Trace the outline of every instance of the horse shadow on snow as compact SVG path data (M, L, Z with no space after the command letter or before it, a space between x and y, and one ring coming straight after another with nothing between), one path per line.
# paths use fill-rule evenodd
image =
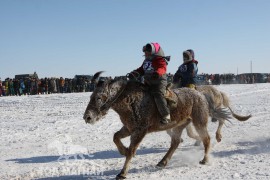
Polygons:
M234 143L236 144L238 148L234 150L225 150L217 152L212 152L212 155L218 157L226 157L235 155L240 154L245 154L254 155L259 154L270 153L270 137L261 139L256 139L249 141L245 141Z
M12 161L16 163L22 164L37 163L47 163L68 160L82 160L86 159L90 160L107 159L122 158L125 156L120 155L118 151L119 150L108 150L104 151L101 151L90 154L80 154L80 156L79 156L76 154L65 155L59 156L61 155L45 156L40 156L25 158L23 158L9 159L5 161ZM161 148L150 148L148 149L138 149L136 155L142 155L154 153L163 153L167 152L167 149ZM60 157L66 157L69 159L62 158Z
M82 174L74 175L61 175L56 177L54 176L51 177L35 178L37 180L57 180L76 179L80 180L97 179L115 179L115 174L119 173L119 169L112 169L110 170L106 170L101 173L103 174L97 175L86 175L86 176ZM35 157L25 158L9 159L5 161L12 161L16 163L22 164L39 163L49 163L60 162L58 161L61 156L39 156ZM119 150L108 150L104 151L101 151L90 154L91 155L90 157L88 153L83 155L84 159L81 159L84 160L86 159L91 160L101 160L119 158L123 158L124 161L124 156L120 155L118 151ZM153 154L158 153L163 153L167 152L167 148L148 148L144 149L138 149L136 155L140 156L141 155ZM130 171L131 174L135 173L146 172L154 172L159 170L154 167L156 166L146 166L148 167L132 168ZM66 156L73 157L75 156L74 155L68 155ZM80 160L78 157L77 160ZM70 159L68 160L72 160L74 159Z

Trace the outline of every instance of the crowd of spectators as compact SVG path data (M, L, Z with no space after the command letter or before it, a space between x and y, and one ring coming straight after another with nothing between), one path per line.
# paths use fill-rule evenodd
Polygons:
M11 96L30 95L43 94L64 93L87 92L93 91L95 86L91 81L91 79L82 77L78 78L62 78L64 77L56 78L43 78L39 79L39 78L30 77L28 78L24 78L16 79L6 78L3 82L0 78L0 96ZM242 74L238 75L230 74L202 74L198 75L198 85L203 84L211 84L215 85L224 84L237 84L235 83L244 84L261 83L270 82L270 74L249 73L251 74ZM173 74L168 73L167 77L169 82L172 82ZM125 76L118 76L114 79L125 78ZM103 77L103 79L113 79L110 77Z
M205 77L200 79L202 79L202 84L211 84L215 85L224 84L248 84L261 83L265 83L270 82L270 74L260 73L248 73L244 74L240 74L238 75L232 74L203 74L198 76Z
M60 77L61 78L43 78L39 79L37 78L33 78L15 79L7 78L3 81L2 82L0 78L0 96L11 96L30 95L43 94L64 93L84 92L88 92L93 91L94 87L94 84L90 82L92 81L90 79L84 78L73 79Z

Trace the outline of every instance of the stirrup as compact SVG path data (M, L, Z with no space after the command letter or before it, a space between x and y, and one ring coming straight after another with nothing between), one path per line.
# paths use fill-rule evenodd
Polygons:
M163 118L160 122L163 124L168 124L170 122L168 120L164 119Z
M171 121L170 116L170 114L162 118L160 122L163 124L167 124Z

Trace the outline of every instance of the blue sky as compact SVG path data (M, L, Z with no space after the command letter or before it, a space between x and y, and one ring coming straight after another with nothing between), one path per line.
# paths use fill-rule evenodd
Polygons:
M97 71L104 70L106 76L116 76L125 74L140 66L143 60L142 46L149 42L159 42L166 55L171 55L171 61L168 66L168 72L174 73L182 62L182 52L187 49L194 49L196 58L199 62L199 73L238 73L250 72L251 60L253 72L270 72L270 17L270 0L264 0L192 0L186 1L178 0L74 0L0 0L0 78L13 77L17 74L32 73L36 71L40 77L72 77L76 74L93 74Z

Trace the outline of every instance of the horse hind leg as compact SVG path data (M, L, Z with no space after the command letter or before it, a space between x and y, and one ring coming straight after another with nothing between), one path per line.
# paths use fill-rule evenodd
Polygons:
M200 161L200 164L205 164L209 161L210 143L210 137L207 129L208 115L203 112L205 111L200 111L200 113L196 113L194 118L193 120L193 124L195 128L203 143L204 147L204 156L203 160Z
M171 158L173 154L181 142L181 135L184 128L190 123L190 119L188 120L187 121L187 122L180 126L173 128L170 133L171 139L171 146L166 154L162 159L157 165L157 167L161 167L162 168L166 166L168 162Z
M222 137L221 133L221 129L224 124L225 120L224 119L220 119L222 120L219 120L219 123L218 128L216 132L216 138L217 142L221 142Z
M210 146L210 137L208 133L206 125L204 126L200 126L202 127L195 126L196 129L203 143L204 147L204 156L203 160L200 161L200 164L205 164L209 162L209 158Z

